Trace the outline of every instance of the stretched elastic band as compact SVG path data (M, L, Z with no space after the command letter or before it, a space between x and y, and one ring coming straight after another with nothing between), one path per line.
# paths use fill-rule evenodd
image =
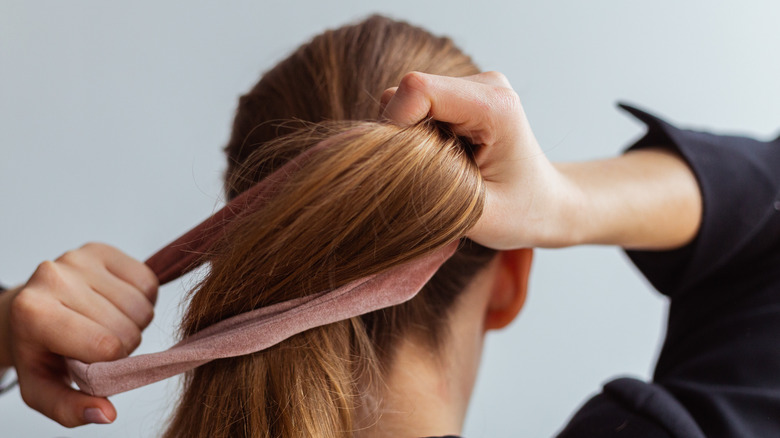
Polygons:
M303 331L403 303L416 295L439 268L457 249L457 241L425 256L375 275L360 279L339 288L253 310L221 321L181 341L166 351L130 357L113 361L87 364L74 359L67 360L71 376L81 390L95 396L109 396L150 384L188 371L215 359L239 356L261 351ZM203 262L202 255L208 251L231 221L246 212L261 208L283 182L307 160L315 150L326 146L321 144L300 155L235 199L212 216L158 252L146 261L158 277L161 285L182 276Z

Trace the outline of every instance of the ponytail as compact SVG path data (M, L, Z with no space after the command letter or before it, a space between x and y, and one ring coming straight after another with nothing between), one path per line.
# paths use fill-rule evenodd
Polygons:
M271 71L240 102L227 152L229 158L226 191L232 198L304 150L316 151L260 211L240 217L208 255L211 270L193 292L180 329L184 337L236 314L337 287L425 255L461 238L478 220L484 204L485 189L470 148L450 132L431 122L403 128L384 122L331 120L368 120L378 115L377 99L384 88L397 84L403 74L412 70L462 76L479 71L447 38L436 38L421 29L376 16L358 24L327 32L305 45ZM252 355L214 361L187 373L181 398L164 436L170 438L211 437L351 437L354 431L368 427L381 415L382 379L392 361L394 348L400 338L414 333L434 350L441 344L448 311L475 273L491 259L494 252L465 240L460 248L416 297L404 304L306 331ZM277 120L292 120L280 126Z

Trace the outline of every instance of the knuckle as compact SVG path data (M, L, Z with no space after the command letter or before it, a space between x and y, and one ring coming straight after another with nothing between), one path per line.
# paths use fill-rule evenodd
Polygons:
M60 272L55 261L45 261L40 263L31 277L31 281L36 283L41 282L47 285L57 285L60 281Z
M148 303L152 305L156 302L159 286L159 281L155 274L149 271L149 273L145 273L136 279L138 286L136 286L140 291L146 298Z
M128 339L128 351L132 351L134 350L141 344L142 340L142 336L141 331L137 330L132 333Z
M51 413L51 418L58 422L63 426L69 428L73 428L79 425L79 423L73 419L69 411L70 406L65 403L61 403L57 402L54 406Z
M489 71L482 74L486 77L493 82L499 84L503 86L509 87L509 82L507 77L503 73L496 71Z
M479 114L483 115L489 112L495 108L494 97L490 95L483 95L481 94L475 97L470 103Z
M76 251L80 257L81 260L89 260L93 263L97 262L101 264L117 250L110 246L99 242L87 242Z
M156 285L152 287L145 290L145 294L147 298L149 303L153 305L155 304L158 296L158 286ZM153 316L153 311L152 314Z
M485 136L493 131L492 127L494 119L496 119L498 110L495 97L490 94L483 94L481 93L472 97L469 103L468 112L473 124L479 127L478 131L479 131L481 137ZM487 141L483 138L483 142Z
M413 71L408 73L403 76L401 80L399 85L399 89L407 90L412 91L419 91L421 92L427 89L430 85L430 76L420 72Z
M142 263L142 267L144 268L143 281L145 285L143 291L150 295L156 295L157 290L159 287L159 280L157 276L151 268L146 265Z
M69 428L77 427L79 424L70 414L68 405L64 403L56 403L47 409L46 404L43 403L44 397L39 391L31 390L29 385L20 385L20 394L25 404L34 410L52 419L63 426Z
M154 318L155 312L154 314L154 310L150 305L150 308L146 311L141 320L141 328L145 328L151 323Z
M24 289L12 300L10 308L10 320L13 325L19 324L21 326L26 326L39 320L39 314L43 309L34 293L28 289Z
M27 385L20 383L20 394L25 404L36 411L41 412L39 400L36 396L37 392L35 391L31 391Z
M498 87L494 87L495 101L495 108L501 112L512 112L517 111L521 107L519 95L515 91L510 88Z
M479 143L487 145L496 144L497 135L495 133L495 129L491 127L491 128L487 129L480 133Z
M398 88L389 88L385 90L381 93L380 100L381 109L385 109L384 108L394 96L397 89Z
M85 256L84 252L81 248L77 250L71 250L66 252L59 257L56 261L62 263L72 266L77 266L81 265L84 260Z
M383 91L381 95L381 100L385 102L391 98L395 93L397 89L397 87L391 87L393 88L388 88Z
M120 358L124 356L124 347L122 341L117 336L110 334L106 334L98 337L98 338L95 344L95 350L99 357L108 360Z
M51 405L52 394L48 391L44 391L39 388L35 388L34 382L20 377L20 394L25 404L34 410L50 418L65 427L72 428L81 424L77 418L74 418L70 405L66 403L58 401Z
M62 421L58 420L57 421L64 427L71 429L75 428L82 425L82 423L75 420L69 419L63 419Z
M95 242L88 242L83 245L82 244L81 250L82 249L89 252L99 252L103 251L106 247L107 245Z
M114 247L104 243L98 242L86 242L80 249L87 253L92 254L98 257L107 257L113 253L119 252L119 250Z

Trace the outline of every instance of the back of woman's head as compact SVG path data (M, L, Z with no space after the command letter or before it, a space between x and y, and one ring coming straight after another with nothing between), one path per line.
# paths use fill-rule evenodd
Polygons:
M470 148L440 126L428 122L405 128L377 121L380 94L411 70L458 77L478 73L473 63L446 38L439 38L408 24L374 16L362 22L320 34L268 72L249 93L241 97L227 151L226 193L231 199L303 151L316 147L312 154L263 208L236 221L208 257L212 269L194 291L182 325L182 335L189 335L213 323L245 311L337 287L431 252L463 236L480 216L484 200L484 188ZM401 338L411 337L435 351L446 337L447 314L474 274L492 258L493 252L467 241L415 297L407 303L300 333L264 351L241 357L214 361L186 375L183 395L165 436L172 437L254 437L349 436L374 414L382 395L382 377L392 365L394 348Z

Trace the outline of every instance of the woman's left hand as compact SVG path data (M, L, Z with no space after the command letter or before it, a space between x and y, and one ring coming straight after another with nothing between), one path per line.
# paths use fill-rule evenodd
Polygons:
M455 133L480 146L475 158L487 187L486 200L482 216L467 237L485 246L500 250L527 247L561 247L582 244L618 245L625 248L658 250L677 248L691 241L696 235L701 224L702 198L695 175L683 157L671 148L661 147L633 151L613 158L575 163L550 163L536 141L518 97L502 74L490 72L464 78L455 78L419 73L407 73L398 87L386 90L382 97L383 116L400 125L414 124L428 117L449 124Z
M534 137L519 98L503 74L495 72L488 72L463 78L456 78L413 72L404 76L398 87L387 89L381 98L383 117L402 125L412 125L428 117L449 124L456 134L469 139L472 144L479 146L476 160L487 187L486 201L482 216L467 237L485 246L498 250L528 247L556 247L571 245L578 238L570 234L576 229L568 224L571 217L568 213L577 196L576 187L548 160Z

